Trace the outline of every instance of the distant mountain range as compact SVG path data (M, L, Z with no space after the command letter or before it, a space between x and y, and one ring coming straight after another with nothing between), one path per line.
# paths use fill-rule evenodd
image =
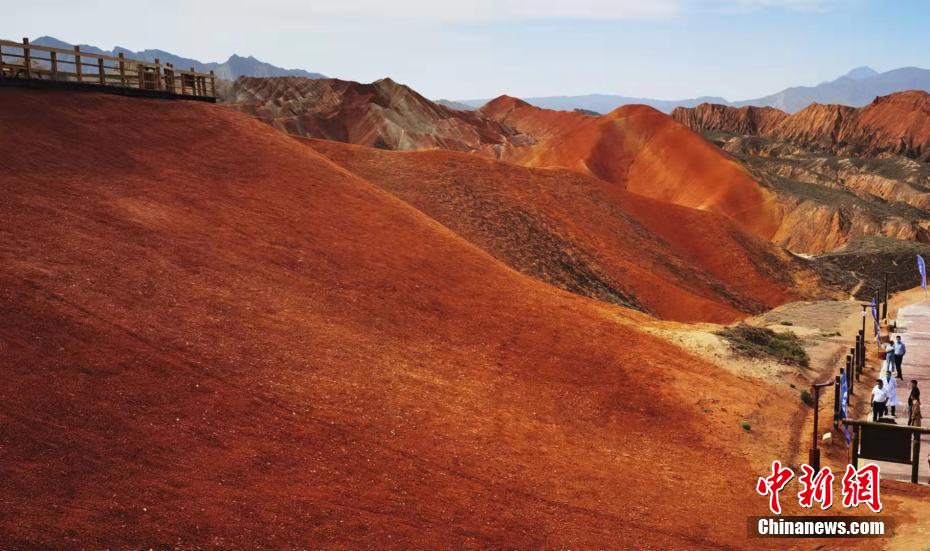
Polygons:
M150 49L136 52L119 46L115 47L111 50L104 50L96 46L81 44L80 49L87 52L109 55L115 55L122 53L127 57L144 61L153 61L157 58L162 63L172 63L175 67L185 69L192 68L203 73L213 70L218 78L226 80L234 80L240 76L261 77L296 76L314 79L325 78L322 74L310 72L300 69L284 69L256 59L252 57L243 57L234 54L226 61L222 63L214 62L205 63L194 59L182 57L162 50ZM42 46L71 49L75 46L50 36L43 36L31 41L34 44Z
M854 69L836 79L813 86L799 86L787 88L774 94L758 98L731 102L721 97L706 96L676 100L665 100L604 94L593 94L574 96L553 96L520 98L530 104L542 108L568 111L581 110L585 112L606 114L621 106L631 104L644 104L669 114L677 107L691 108L705 103L738 107L747 106L773 107L789 113L800 111L812 103L835 104L857 107L868 105L877 97L902 91L915 90L930 92L930 70L914 67L905 67L880 73L869 67L863 66ZM81 49L88 52L112 55L122 53L127 57L148 61L158 58L163 63L170 63L179 68L191 68L204 72L214 71L219 79L234 80L240 77L269 77L294 76L314 79L327 78L323 75L301 69L285 69L250 57L244 57L234 54L223 63L213 62L206 63L157 49L134 51L118 46L108 51L91 45L80 45ZM438 104L457 110L473 110L487 103L491 98L464 100L436 100ZM43 36L32 41L33 44L70 49L73 45L50 36Z
M607 113L623 105L632 104L645 104L667 113L678 107L694 107L703 103L708 103L733 106L762 106L774 107L792 114L813 103L847 105L854 107L861 107L870 104L876 97L902 91L915 90L930 92L930 70L913 67L906 67L880 73L869 67L862 66L854 69L837 79L814 86L791 87L771 95L753 99L732 102L720 97L703 97L679 100L660 100L612 95L595 94L576 96L555 96L522 98L530 104L548 109L565 110L583 109L603 113ZM487 99L449 101L475 109L487 103Z
M731 103L736 107L749 105L774 107L792 113L799 111L812 103L845 105L853 107L860 107L870 104L876 97L909 90L930 91L930 70L913 67L907 67L879 73L868 67L859 67L832 81L809 87L792 87L772 95L759 98Z
M623 105L634 104L641 104L650 106L660 111L669 113L677 107L694 107L703 103L728 103L724 98L708 96L690 99L674 100L661 100L614 95L598 94L591 94L578 96L553 96L520 98L528 103L537 107L548 109L569 111L580 110L605 114ZM491 100L485 99L478 99L474 100L460 100L448 103L445 105L454 104L464 105L472 109L478 108Z

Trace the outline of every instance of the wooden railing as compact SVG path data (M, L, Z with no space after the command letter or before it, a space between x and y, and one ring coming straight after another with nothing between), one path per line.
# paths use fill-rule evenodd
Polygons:
M0 39L0 78L65 83L119 89L147 91L155 95L207 98L216 98L216 84L214 72L205 73L177 69L169 63L162 65L158 59L148 62L125 58L122 53L116 56L84 52L76 45L73 50L34 45L25 37L21 43Z

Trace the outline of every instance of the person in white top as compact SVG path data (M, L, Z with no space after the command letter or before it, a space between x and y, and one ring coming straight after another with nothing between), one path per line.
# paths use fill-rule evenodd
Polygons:
M872 405L872 418L873 422L878 421L882 415L887 401L887 396L882 379L878 379L876 382L876 386L873 387L871 395Z
M894 345L890 342L886 342L882 347L883 351L885 352L885 356L883 368L887 366L888 363L894 363Z
M896 417L896 407L898 404L895 373L894 369L895 367L893 363L889 365L889 369L885 371L883 389L886 395L886 407L890 408L891 417Z

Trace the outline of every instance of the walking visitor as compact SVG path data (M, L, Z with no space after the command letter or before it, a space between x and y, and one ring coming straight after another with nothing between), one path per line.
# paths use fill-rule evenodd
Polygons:
M872 418L873 422L877 422L882 415L885 409L887 400L887 396L882 379L878 379L875 386L873 388L871 393L872 409Z
M894 356L894 361L897 373L897 378L903 380L902 367L903 358L906 352L906 347L900 335L896 336L893 348Z
M886 407L890 409L890 414L892 417L896 417L896 408L898 404L897 390L896 386L897 384L892 363L891 369L885 372L883 386L886 396Z

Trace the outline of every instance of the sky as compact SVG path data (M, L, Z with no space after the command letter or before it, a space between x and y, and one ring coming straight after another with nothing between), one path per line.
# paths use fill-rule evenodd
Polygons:
M70 43L89 44L108 49L118 45L134 50L159 49L204 61L225 61L233 52L289 68L300 68L338 78L367 82L388 76L432 98L471 99L495 97L504 93L520 97L600 93L660 99L718 96L737 101L770 94L792 85L812 85L835 78L862 64L883 71L905 66L930 67L930 2L915 0L461 0L269 0L258 2L203 0L118 1L112 0L34 0L8 3L0 11L0 38L15 40L50 35Z

